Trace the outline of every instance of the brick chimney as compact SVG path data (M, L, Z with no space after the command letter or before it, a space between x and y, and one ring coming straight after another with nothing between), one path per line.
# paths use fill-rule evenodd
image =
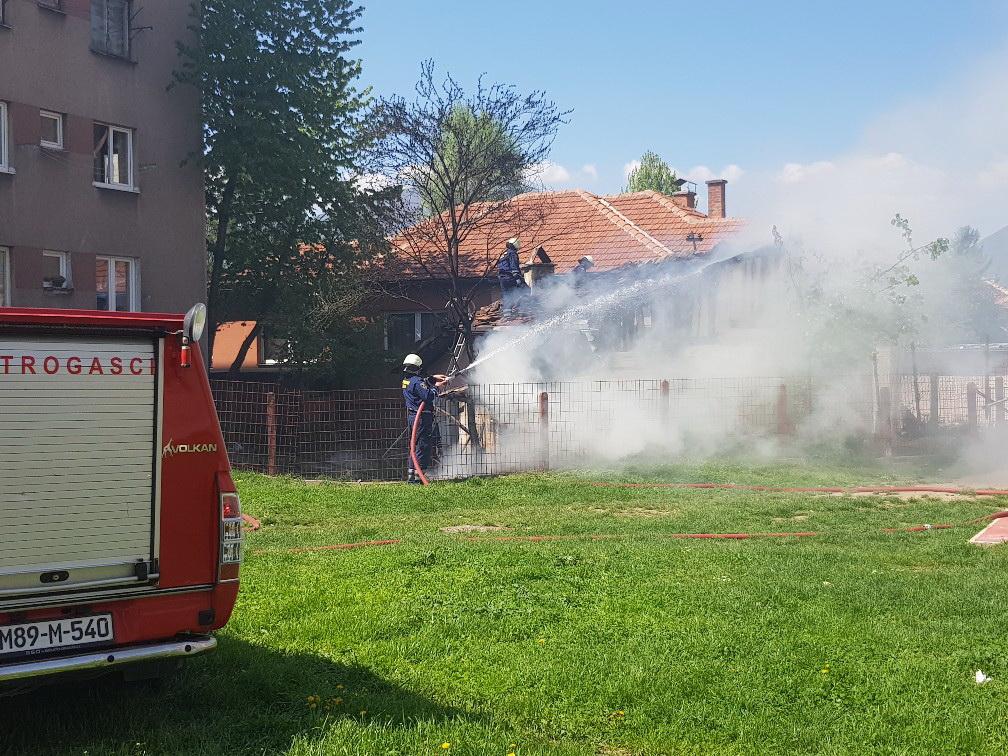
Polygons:
M726 180L722 179L715 179L706 181L708 189L708 217L713 218L726 218L725 203L725 192Z
M685 209L695 209L696 205L696 192L685 190L681 190L671 195L672 201L678 206Z
M532 289L542 286L546 279L551 279L555 272L555 266L543 247L539 246L533 253L525 264L521 266L527 284Z

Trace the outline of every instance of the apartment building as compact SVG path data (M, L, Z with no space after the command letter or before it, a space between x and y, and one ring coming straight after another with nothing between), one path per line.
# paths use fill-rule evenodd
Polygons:
M0 306L90 309L126 311L183 311L206 296L204 185L201 170L188 159L201 145L199 96L191 88L168 88L178 61L176 42L189 38L189 3L184 0L0 0Z

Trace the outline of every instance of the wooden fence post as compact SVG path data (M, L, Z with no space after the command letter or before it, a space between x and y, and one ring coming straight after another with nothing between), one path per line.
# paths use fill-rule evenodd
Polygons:
M267 459L267 474L275 476L277 472L276 465L277 437L276 408L276 396L274 391L268 391L266 399L266 418L268 450Z
M663 426L667 427L670 414L670 389L668 380L662 380L660 384L660 399L659 413Z
M940 423L939 380L939 376L936 372L929 375L929 383L930 407L928 424L933 430L937 429Z
M788 406L788 396L786 384L780 384L778 391L776 410L777 431L778 435L789 435L793 432L793 427L790 420Z
M879 406L878 410L879 426L879 434L888 445L891 441L892 433L891 401L890 387L879 387Z
M549 470L549 448L550 444L549 423L549 397L547 392L544 391L539 394L539 418L540 440L540 466L542 470Z
M967 384L967 411L968 413L967 424L969 431L975 431L977 427L977 397L978 391L977 386L973 381Z
M1004 378L1001 376L995 377L994 390L994 398L996 403L995 408L995 423L1000 425L1004 422L1006 418L1004 402L1005 394Z

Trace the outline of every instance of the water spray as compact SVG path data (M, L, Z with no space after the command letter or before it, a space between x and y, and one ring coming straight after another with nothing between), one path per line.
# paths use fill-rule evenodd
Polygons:
M530 339L542 336L561 326L576 320L583 319L590 313L637 300L656 288L674 285L698 276L711 267L742 255L733 255L708 261L699 267L687 273L669 274L624 285L605 294L568 308L547 319L534 324L531 328L505 344L478 358L464 368L455 370L446 377L450 379L463 374Z

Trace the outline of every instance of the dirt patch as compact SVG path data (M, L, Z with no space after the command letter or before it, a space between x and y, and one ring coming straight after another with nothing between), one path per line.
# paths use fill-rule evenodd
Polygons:
M592 507L590 511L600 514L609 514L618 517L664 517L678 514L678 510L668 510L639 507L628 508L616 510L597 507Z
M440 532L452 534L457 533L471 533L494 532L503 531L509 529L505 526L493 525L483 525L461 524L460 525L450 526L440 528Z
M776 523L791 522L803 522L808 520L811 515L808 513L800 512L788 517L774 517L772 521Z
M835 496L893 498L905 501L926 498L930 498L942 501L951 501L973 499L978 496L971 492L960 492L956 493L946 492L897 491L874 491L868 492L862 491L860 492L852 492L829 494Z

